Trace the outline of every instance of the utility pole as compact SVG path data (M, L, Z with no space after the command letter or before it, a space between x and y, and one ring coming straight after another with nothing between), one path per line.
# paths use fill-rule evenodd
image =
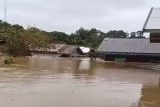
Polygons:
M8 21L7 20L7 0L4 0L4 22Z

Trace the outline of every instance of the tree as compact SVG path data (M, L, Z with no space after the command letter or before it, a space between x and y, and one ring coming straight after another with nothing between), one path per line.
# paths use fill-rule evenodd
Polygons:
M112 30L114 31L109 31L106 35L108 36L106 37L113 38L127 38L129 36L128 33L127 33L122 30L118 30L120 31Z
M68 38L69 39L68 35L63 32L53 31L55 32L49 32L48 34L49 38L50 36L51 42L64 43L68 43L69 42Z
M137 31L136 34L137 34L137 38L146 38L143 36L143 32L141 31Z
M141 39L146 37L143 36L143 32L142 31L138 31L136 32L132 32L130 33L130 37L128 38L136 38Z
M132 32L131 31L129 39L130 38L136 38L136 32Z
M26 30L21 26L17 24L16 25L12 25L6 22L0 21L0 39L6 39L4 40L8 43L6 43L6 49L8 52L10 54L14 56L22 56L29 55L29 52L30 48L41 48L39 47L45 48L47 47L49 43L49 39L45 32L40 30L37 28L31 27Z
M106 34L102 32L101 31L94 28L90 29L90 30L82 28L80 28L80 29L76 31L77 32L71 34L70 39L71 37L70 41L71 39L72 44L76 45L85 46L92 48L97 48L106 36Z

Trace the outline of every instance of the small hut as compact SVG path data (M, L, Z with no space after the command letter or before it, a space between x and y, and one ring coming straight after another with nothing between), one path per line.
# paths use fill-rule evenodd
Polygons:
M64 57L87 57L88 53L89 55L90 49L91 48L85 47L80 47L76 45L67 45L63 47L59 52L61 55L59 56Z

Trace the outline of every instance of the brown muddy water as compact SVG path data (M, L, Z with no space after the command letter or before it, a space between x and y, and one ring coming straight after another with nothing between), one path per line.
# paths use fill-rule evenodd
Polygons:
M32 58L17 58L14 65L0 65L0 107L160 107L160 64L156 64L128 63L120 63L97 61L92 62L88 59L70 59L45 57L34 57Z

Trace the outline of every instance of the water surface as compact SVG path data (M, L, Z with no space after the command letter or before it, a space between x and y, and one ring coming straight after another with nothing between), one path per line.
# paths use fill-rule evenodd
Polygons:
M81 59L60 58L42 57L33 57L31 58L16 58L15 61L16 63L13 65L0 65L0 107L160 107L160 74L159 72L160 68L160 64L124 63L104 62L99 60L95 61L91 61L87 58Z

